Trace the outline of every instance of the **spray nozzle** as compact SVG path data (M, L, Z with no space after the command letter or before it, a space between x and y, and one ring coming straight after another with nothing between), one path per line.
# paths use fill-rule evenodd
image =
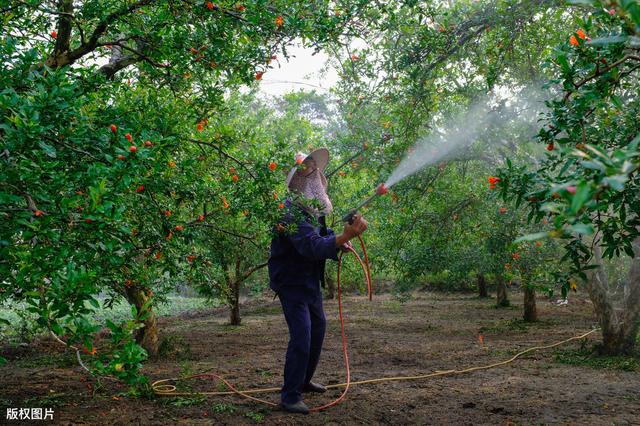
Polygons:
M377 187L376 192L376 194L379 195L383 195L387 193L388 193L388 189L383 182Z
M383 182L376 189L374 194L368 198L355 208L351 210L342 218L343 222L347 222L351 224L354 217L360 209L367 205L376 197L388 193L388 189Z

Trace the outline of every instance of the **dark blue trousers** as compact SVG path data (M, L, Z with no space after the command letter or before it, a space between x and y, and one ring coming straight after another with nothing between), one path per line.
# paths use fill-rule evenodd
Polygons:
M302 388L311 381L320 357L326 326L326 321L323 309L322 298L320 290L314 291L304 288L283 288L278 294L282 305L283 311L289 330L290 338L286 355L284 374L284 384L281 391L281 399L283 403L288 404L296 403L302 399L301 392Z

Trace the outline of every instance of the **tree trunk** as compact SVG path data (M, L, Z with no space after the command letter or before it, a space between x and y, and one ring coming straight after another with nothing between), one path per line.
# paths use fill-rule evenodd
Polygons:
M507 291L505 282L502 274L498 274L496 278L497 278L496 287L497 285L497 301L496 303L498 307L506 307L510 306L510 302L508 299Z
M240 283L238 280L234 280L231 284L231 291L232 289L230 304L230 324L236 326L241 324L241 321L239 305L240 287Z
M524 292L524 313L523 317L524 321L529 322L536 322L538 318L537 317L536 298L535 289L529 285L523 286Z
M335 286L336 284L332 277L331 277L329 273L326 273L325 276L326 292L325 297L327 300L331 300L335 298Z
M640 237L633 242L634 255L625 288L622 310L619 314L614 307L608 292L608 277L605 270L601 267L590 271L587 283L587 290L594 307L603 335L603 340L600 352L607 355L620 355L633 353L640 324ZM602 259L601 248L599 242L594 243L593 258L592 264L602 265Z
M235 263L235 277L231 277L231 271L227 270L227 280L230 290L230 298L229 302L230 312L230 324L236 326L241 324L240 310L239 307L240 289L242 281L241 270L241 258L237 256Z
M150 304L145 307L144 305L152 295L151 290L142 288L135 286L126 287L126 296L129 303L135 306L139 315L147 315L143 322L144 326L136 331L135 339L137 343L145 349L151 358L157 357L159 348L158 339L157 317Z
M487 287L485 278L483 274L479 273L477 277L477 281L479 296L481 298L485 298L489 297L487 290Z

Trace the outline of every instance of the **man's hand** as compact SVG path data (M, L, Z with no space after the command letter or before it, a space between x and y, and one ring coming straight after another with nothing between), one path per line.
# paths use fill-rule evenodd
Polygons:
M351 239L356 237L360 235L366 231L368 223L361 215L356 214L353 218L353 222L351 224L347 223L344 228L343 233L347 235Z
M342 233L336 236L336 247L341 248L344 244L349 242L349 240L358 236L365 232L367 228L367 222L362 216L358 215L354 215L353 222L350 224L346 224Z
M342 252L349 252L353 247L351 242L349 241L345 242L347 243L342 244L339 248Z

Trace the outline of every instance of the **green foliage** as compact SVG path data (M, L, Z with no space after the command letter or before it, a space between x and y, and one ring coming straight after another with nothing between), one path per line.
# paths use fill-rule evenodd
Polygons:
M591 368L620 370L625 371L640 371L640 358L631 356L601 356L596 354L593 350L584 349L578 350L559 350L554 353L554 359L558 362L569 365L586 366Z

